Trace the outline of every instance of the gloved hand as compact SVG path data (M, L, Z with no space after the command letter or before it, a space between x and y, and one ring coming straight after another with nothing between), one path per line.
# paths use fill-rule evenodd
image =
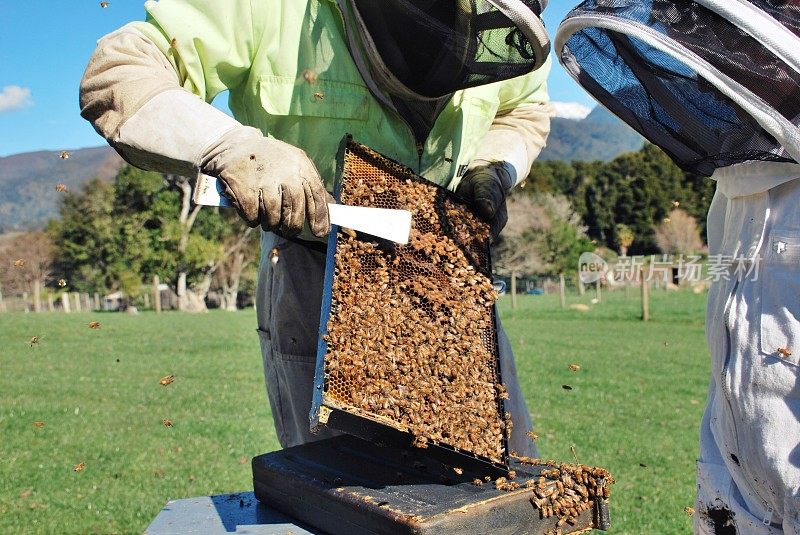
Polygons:
M471 168L463 177L456 189L456 194L465 199L475 210L480 216L490 224L491 238L493 242L506 224L508 219L506 204L506 195L516 182L516 172L513 166L505 162L487 162Z
M219 178L224 187L223 194L231 200L243 220L251 227L260 225L264 230L279 231L284 237L291 238L301 233L306 219L313 234L320 237L328 233L330 228L327 203L334 202L332 197L328 194L313 163L302 150L283 142L263 136L258 129L242 126L225 133L206 153L200 163L201 170L207 174Z

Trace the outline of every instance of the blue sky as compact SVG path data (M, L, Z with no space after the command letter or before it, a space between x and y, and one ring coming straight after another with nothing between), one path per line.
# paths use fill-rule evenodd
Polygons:
M108 8L101 8L97 0L45 0L20 2L8 0L0 0L1 17L0 22L0 157L27 151L73 149L100 145L104 142L78 114L78 85L87 61L98 38L131 20L144 18L143 2L139 0L109 0ZM550 82L550 94L553 101L579 104L586 107L594 107L592 99L556 64ZM545 12L545 21L552 36L563 17L579 0L551 0Z

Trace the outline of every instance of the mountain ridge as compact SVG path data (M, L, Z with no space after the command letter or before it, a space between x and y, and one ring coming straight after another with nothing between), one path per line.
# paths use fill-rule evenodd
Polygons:
M89 180L95 178L110 181L125 163L110 146L99 146L66 151L70 156L65 159L61 158L62 151L52 151L42 150L0 157L0 233L44 228L48 220L58 216L58 200L61 193L55 189L58 184L64 184L69 191L77 191ZM551 130L547 145L540 155L540 160L610 160L622 153L641 149L645 139L599 105L586 118L579 120L556 117L552 119Z

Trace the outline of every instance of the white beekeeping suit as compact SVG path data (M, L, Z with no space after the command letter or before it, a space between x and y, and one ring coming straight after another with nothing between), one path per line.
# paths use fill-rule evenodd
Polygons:
M800 130L800 2L781 0L652 0L637 2L619 0L587 0L569 13L558 30L555 49L563 65L598 101L662 149L684 170L712 177L718 185L707 219L710 262L727 266L709 292L706 331L713 366L708 398L701 429L695 532L706 534L800 534L800 251Z

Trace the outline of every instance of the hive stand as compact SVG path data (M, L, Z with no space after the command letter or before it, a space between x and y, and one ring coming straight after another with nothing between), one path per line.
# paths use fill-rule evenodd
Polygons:
M565 524L558 529L556 517L542 518L540 512L531 502L532 490L524 487L525 480L536 478L545 467L516 464L512 467L517 473L515 481L524 486L516 490L499 492L490 481L478 486L472 482L477 478L483 480L484 474L446 465L425 455L425 450L392 448L373 444L354 437L345 435L255 457L252 462L255 495L261 502L299 521L331 535L386 534L432 534L441 535L470 533L523 534L583 533L595 526L603 530L610 526L606 501L598 498L594 508L582 512L576 524Z

